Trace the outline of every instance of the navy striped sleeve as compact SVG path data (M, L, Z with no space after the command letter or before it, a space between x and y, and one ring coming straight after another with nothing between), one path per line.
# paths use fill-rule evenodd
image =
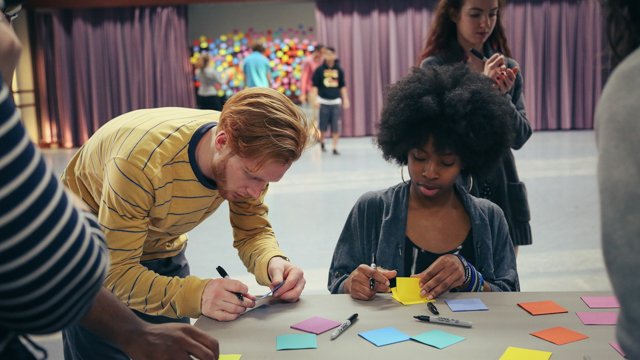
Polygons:
M40 151L29 139L8 88L0 78L1 89L0 94L0 335L0 343L12 333L51 333L78 322L88 310L101 286L109 267L109 255L103 234L96 219L76 207L47 163L42 159Z

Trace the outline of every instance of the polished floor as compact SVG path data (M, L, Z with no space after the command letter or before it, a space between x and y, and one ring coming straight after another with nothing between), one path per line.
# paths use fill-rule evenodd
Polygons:
M594 131L566 131L562 132L536 132L522 149L514 152L521 178L527 185L532 216L533 245L521 247L517 261L522 291L584 291L611 290L601 254L598 198L596 176L596 156L595 135ZM340 156L321 151L319 145L309 150L291 168L280 182L272 184L267 199L270 208L269 217L282 249L305 273L307 284L303 295L326 294L327 274L335 245L351 207L363 192L389 187L401 181L399 167L384 161L370 138L346 138L339 141ZM248 284L252 294L264 294L267 289L258 285L244 267L232 245L233 239L226 205L222 205L217 212L191 232L187 252L192 274L203 278L218 277L214 267L222 265L232 277ZM53 163L56 172L60 173L73 154L74 150L44 150L45 157ZM58 359L59 337L43 339L52 352L52 359Z

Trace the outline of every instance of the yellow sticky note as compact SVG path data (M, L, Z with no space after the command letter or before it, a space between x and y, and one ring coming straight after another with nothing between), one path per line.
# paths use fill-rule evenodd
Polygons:
M219 360L240 360L242 355L236 354L230 354L226 355L219 355Z
M552 354L552 352L539 351L512 347L508 347L508 348L499 360L548 360Z
M427 298L420 295L421 288L419 285L420 278L396 277L396 283L397 287L392 289L392 297L405 305L417 304L421 303L432 302L435 300L427 300Z

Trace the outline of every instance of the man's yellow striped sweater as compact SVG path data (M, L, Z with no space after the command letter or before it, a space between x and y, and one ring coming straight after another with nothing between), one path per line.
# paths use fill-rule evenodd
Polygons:
M176 256L185 247L188 232L217 210L223 201L214 183L204 177L195 160L195 148L202 135L218 121L219 112L179 108L159 108L134 111L115 118L98 130L75 155L61 177L67 187L82 198L98 215L100 224L105 233L111 256L111 267L104 285L131 308L147 314L174 317L198 317L201 313L201 297L208 279L203 280L193 276L182 279L161 276L141 265L140 261ZM248 270L253 273L260 284L266 285L270 283L267 271L268 261L275 256L283 256L267 218L268 208L264 201L268 184L258 199L246 199L236 202L229 202L230 217L234 238L233 244Z

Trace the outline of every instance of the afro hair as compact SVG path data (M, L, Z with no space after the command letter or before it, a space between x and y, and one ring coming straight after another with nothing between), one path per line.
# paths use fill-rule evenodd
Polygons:
M510 121L513 111L508 102L493 85L492 81L484 75L472 72L465 63L455 65L435 66L425 69L414 67L408 76L388 87L387 97L378 127L379 133L374 140L382 151L386 161L394 161L401 165L407 165L409 151L423 147L432 137L436 151L440 152L451 151L460 158L465 169L472 174L481 176L486 175L492 171L509 148L512 136Z

